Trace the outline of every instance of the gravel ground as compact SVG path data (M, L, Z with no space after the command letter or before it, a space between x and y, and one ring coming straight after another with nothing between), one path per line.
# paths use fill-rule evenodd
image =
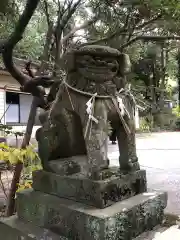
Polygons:
M153 231L145 232L134 239L132 240L152 240L161 233L165 231L165 230L169 228L165 227L157 226L157 227L152 230Z

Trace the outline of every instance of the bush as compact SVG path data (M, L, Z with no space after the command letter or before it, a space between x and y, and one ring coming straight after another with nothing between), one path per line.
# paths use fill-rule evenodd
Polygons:
M152 128L152 124L151 121L147 120L147 118L143 117L144 118L140 118L140 131L145 132L150 132Z
M180 130L180 106L179 105L174 108L173 109L173 113L177 118L175 121L174 126L175 130Z
M180 107L178 106L176 106L176 107L172 109L173 114L177 116L178 117L180 117Z
M20 162L23 164L23 168L21 176L21 179L18 187L18 191L20 191L27 188L31 188L32 184L32 172L36 170L42 169L40 159L38 155L35 151L34 148L35 150L34 146L28 146L24 149L11 147L4 143L0 143L0 159L5 161L7 164L12 166L12 167L19 162Z
M175 121L175 128L174 126L175 130L180 130L180 117L176 119L178 120Z

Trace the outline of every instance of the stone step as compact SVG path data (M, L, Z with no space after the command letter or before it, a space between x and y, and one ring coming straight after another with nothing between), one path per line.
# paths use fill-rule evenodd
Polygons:
M163 226L158 226L151 231L145 232L137 237L132 240L171 240L169 239L178 240L180 239L180 230L178 225L176 225L169 227L170 228Z
M3 240L49 240L71 240L67 238L56 234L46 229L40 228L30 223L26 223L20 220L15 216L13 216L11 217L0 221L0 239Z
M175 240L179 240L180 238L180 231L179 226L172 226L162 233L156 234L156 236L151 240L168 240L172 239Z
M154 238L169 228L164 226L159 225L157 226L150 231L145 232L140 235L137 237L132 240L154 240Z
M162 192L153 192L143 193L114 204L113 205L103 209L99 209L70 200L59 198L55 196L28 189L17 194L17 209L18 217L22 220L31 222L37 226L44 227L62 235L70 238L82 240L120 240L130 240L139 235L143 232L151 229L162 222L164 215L164 209L167 204L167 194Z

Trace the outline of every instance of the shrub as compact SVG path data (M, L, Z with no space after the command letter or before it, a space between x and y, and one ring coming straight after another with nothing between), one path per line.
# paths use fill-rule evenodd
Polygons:
M144 117L140 119L140 131L144 132L148 132L146 131L150 132L152 127L151 125L153 124L149 121L146 121L148 120Z
M0 143L0 159L3 160L13 167L13 166L19 162L20 162L23 164L23 168L21 176L21 179L18 187L18 191L20 191L26 188L31 188L32 182L32 172L36 170L42 169L40 159L38 155L35 151L34 148L35 150L34 146L28 146L24 149L11 147L4 143Z
M173 114L177 116L178 117L180 117L180 106L179 105L177 106L176 107L172 109Z

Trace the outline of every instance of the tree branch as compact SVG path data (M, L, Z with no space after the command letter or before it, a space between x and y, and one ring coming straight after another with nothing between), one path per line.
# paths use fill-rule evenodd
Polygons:
M14 31L10 37L5 44L3 50L3 58L4 64L7 69L14 78L20 83L22 91L31 93L34 96L40 97L40 99L44 100L44 98L45 92L43 87L49 86L52 82L49 76L41 76L33 78L30 76L23 74L15 65L13 61L13 50L16 45L21 39L26 27L30 20L39 2L39 0L27 0L26 6L22 14L19 19Z
M141 29L147 26L148 25L149 25L154 22L161 18L162 17L162 13L159 14L151 19L147 21L146 21L143 23L135 27L135 30Z
M3 41L0 41L0 54L3 52L5 43L7 42Z
M69 12L69 7L70 9L73 3L73 0L70 1L66 0L65 0L63 6L61 8L61 15L65 15L68 10ZM60 1L59 3L59 8L60 6Z
M31 80L29 79L31 78L21 72L19 70L14 64L13 61L13 50L16 45L21 39L26 27L30 20L39 2L39 0L32 0L34 1L28 0L25 8L23 13L19 19L14 31L10 37L7 41L4 46L3 53L3 58L4 64L7 69L10 73L20 84L22 87L27 81Z
M34 78L35 77L34 74L31 69L31 61L30 61L26 63L25 68L31 78Z
M130 12L129 10L129 13L126 18L125 26L127 26L123 29L127 29L125 30L129 32L128 40L129 41L132 36L135 29L135 25L134 23L132 27L129 27L129 25L131 25L130 17L133 9L132 8ZM129 31L128 30L129 28ZM124 38L123 39L124 41Z
M95 18L90 20L89 20L84 23L81 25L77 27L75 27L61 40L61 44L63 44L70 38L78 31L87 27L91 25L97 21L97 18Z
M48 4L47 0L44 0L44 11L46 16L48 27L51 23L50 17L48 9Z
M49 60L50 52L50 48L51 44L54 31L53 25L50 21L49 27L48 25L48 30L46 35L46 39L42 55L40 59L41 59L41 65L38 72L40 73L44 72L45 69L47 65L47 63Z
M127 28L131 12L130 11L128 15L127 15L125 23L123 28L120 29L114 32L110 35L101 39L96 40L92 41L82 44L83 45L93 44L97 44L110 40L119 35L127 35L128 28L127 30ZM149 25L162 17L162 13L159 14L151 19L133 28L135 30L141 29L147 26L148 25ZM132 30L129 38L129 40L132 36L133 34ZM136 41L134 38L132 40L133 42ZM128 42L131 41L130 39ZM127 42L125 45L126 46Z
M56 45L55 60L55 65L56 67L59 63L60 57L62 50L62 46L61 41L62 33L67 24L69 20L75 12L78 7L82 1L83 0L79 0L73 4L73 0L70 0L70 3L69 1L66 10L65 8L63 13L61 10L61 8L59 4L58 17L56 27L54 32ZM56 68L55 66L55 71L53 72L56 72Z
M61 30L62 30L64 29L66 25L69 20L73 15L82 1L83 0L79 0L75 3L74 4L73 6L72 3L73 2L72 0L68 6L68 12L66 16L64 13L64 17L63 15L60 25Z
M148 41L152 41L159 42L169 40L180 40L180 36L149 36L143 35L145 36L137 36L132 39L126 43L121 46L119 50L121 50L121 51L125 48L129 46L135 42L139 40Z
M105 37L100 39L96 40L81 44L81 46L87 45L91 45L98 44L104 42L105 42L112 39L117 36L121 35L122 33L126 33L126 31L123 27L123 30L121 27L121 29L114 32L108 36Z

